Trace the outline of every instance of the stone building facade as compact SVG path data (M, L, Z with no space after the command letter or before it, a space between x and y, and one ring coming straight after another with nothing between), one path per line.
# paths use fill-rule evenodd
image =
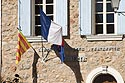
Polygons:
M68 36L64 37L65 43L65 53L66 59L65 61L62 65L58 56L58 53L56 53L52 50L51 49L49 53L46 62L42 62L42 53L41 49L42 47L42 43L40 42L31 42L32 47L36 50L35 51L31 48L24 54L22 55L21 60L17 66L15 63L16 50L17 42L17 37L18 29L17 31L18 23L18 0L2 0L1 3L1 15L2 13L1 21L2 41L1 39L2 44L1 49L2 47L2 63L1 78L2 82L7 81L13 81L14 79L18 77L18 78L20 82L21 83L99 83L124 83L125 81L125 40L123 35L122 34L122 39L118 41L116 40L107 40L103 41L103 40L98 41L96 40L92 41L88 41L86 37L84 36L82 37L79 33L79 0L67 0L68 4L68 33L69 31ZM51 44L47 42L43 42L44 46L48 49L50 49L51 48ZM44 55L46 55L48 51L44 49ZM15 74L19 76L15 77Z

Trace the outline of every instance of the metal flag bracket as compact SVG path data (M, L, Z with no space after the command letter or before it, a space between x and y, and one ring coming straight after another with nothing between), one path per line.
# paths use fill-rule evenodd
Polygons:
M45 48L47 47L43 46L39 49L39 52L42 52L41 62L44 63L48 60L48 56L51 50L50 48Z

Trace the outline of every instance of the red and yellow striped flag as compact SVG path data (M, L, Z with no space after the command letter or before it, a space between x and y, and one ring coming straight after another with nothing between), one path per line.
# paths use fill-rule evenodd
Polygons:
M29 42L28 42L26 38L22 33L22 32L18 30L18 43L17 47L16 60L16 64L18 64L21 59L21 55L25 53L31 46Z

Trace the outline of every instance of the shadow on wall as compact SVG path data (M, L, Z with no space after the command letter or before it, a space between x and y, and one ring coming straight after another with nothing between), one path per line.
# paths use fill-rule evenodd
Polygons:
M65 42L64 44L65 58L64 64L65 64L71 68L71 69L74 73L76 78L76 83L82 83L83 80L82 75L80 71L80 65L77 59L78 55L78 50L75 49L71 47ZM54 50L57 56L60 57L59 53L55 50Z
M37 67L36 66L39 58L40 58L36 51L34 49L34 55L32 67L32 73L33 83L37 83Z
M73 72L74 72L76 79L76 83L82 83L83 80L82 75L80 71L80 65L77 59L78 55L78 50L76 50L71 47L65 42L64 44L65 56L66 57L64 63L65 64L70 67ZM34 49L34 57L32 67L33 65L32 69L32 73L33 83L37 83L37 69L36 65L38 61L39 57L40 58L36 51ZM58 54L57 50L54 50L58 58L59 56L60 58L59 52ZM49 58L47 61L50 60Z

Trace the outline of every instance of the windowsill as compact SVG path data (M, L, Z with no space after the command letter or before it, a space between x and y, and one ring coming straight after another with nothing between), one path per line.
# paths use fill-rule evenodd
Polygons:
M85 37L88 39L86 40L91 41L107 41L118 40L122 40L123 39L123 35L90 35Z
M47 41L40 36L26 36L26 38L28 41L29 42L43 42L41 41L45 42Z
M88 42L89 41L105 41L118 40L122 40L123 39L123 35L87 35L86 37ZM26 36L26 37L29 43L30 42L43 42L41 41L45 42L47 41L40 36Z

